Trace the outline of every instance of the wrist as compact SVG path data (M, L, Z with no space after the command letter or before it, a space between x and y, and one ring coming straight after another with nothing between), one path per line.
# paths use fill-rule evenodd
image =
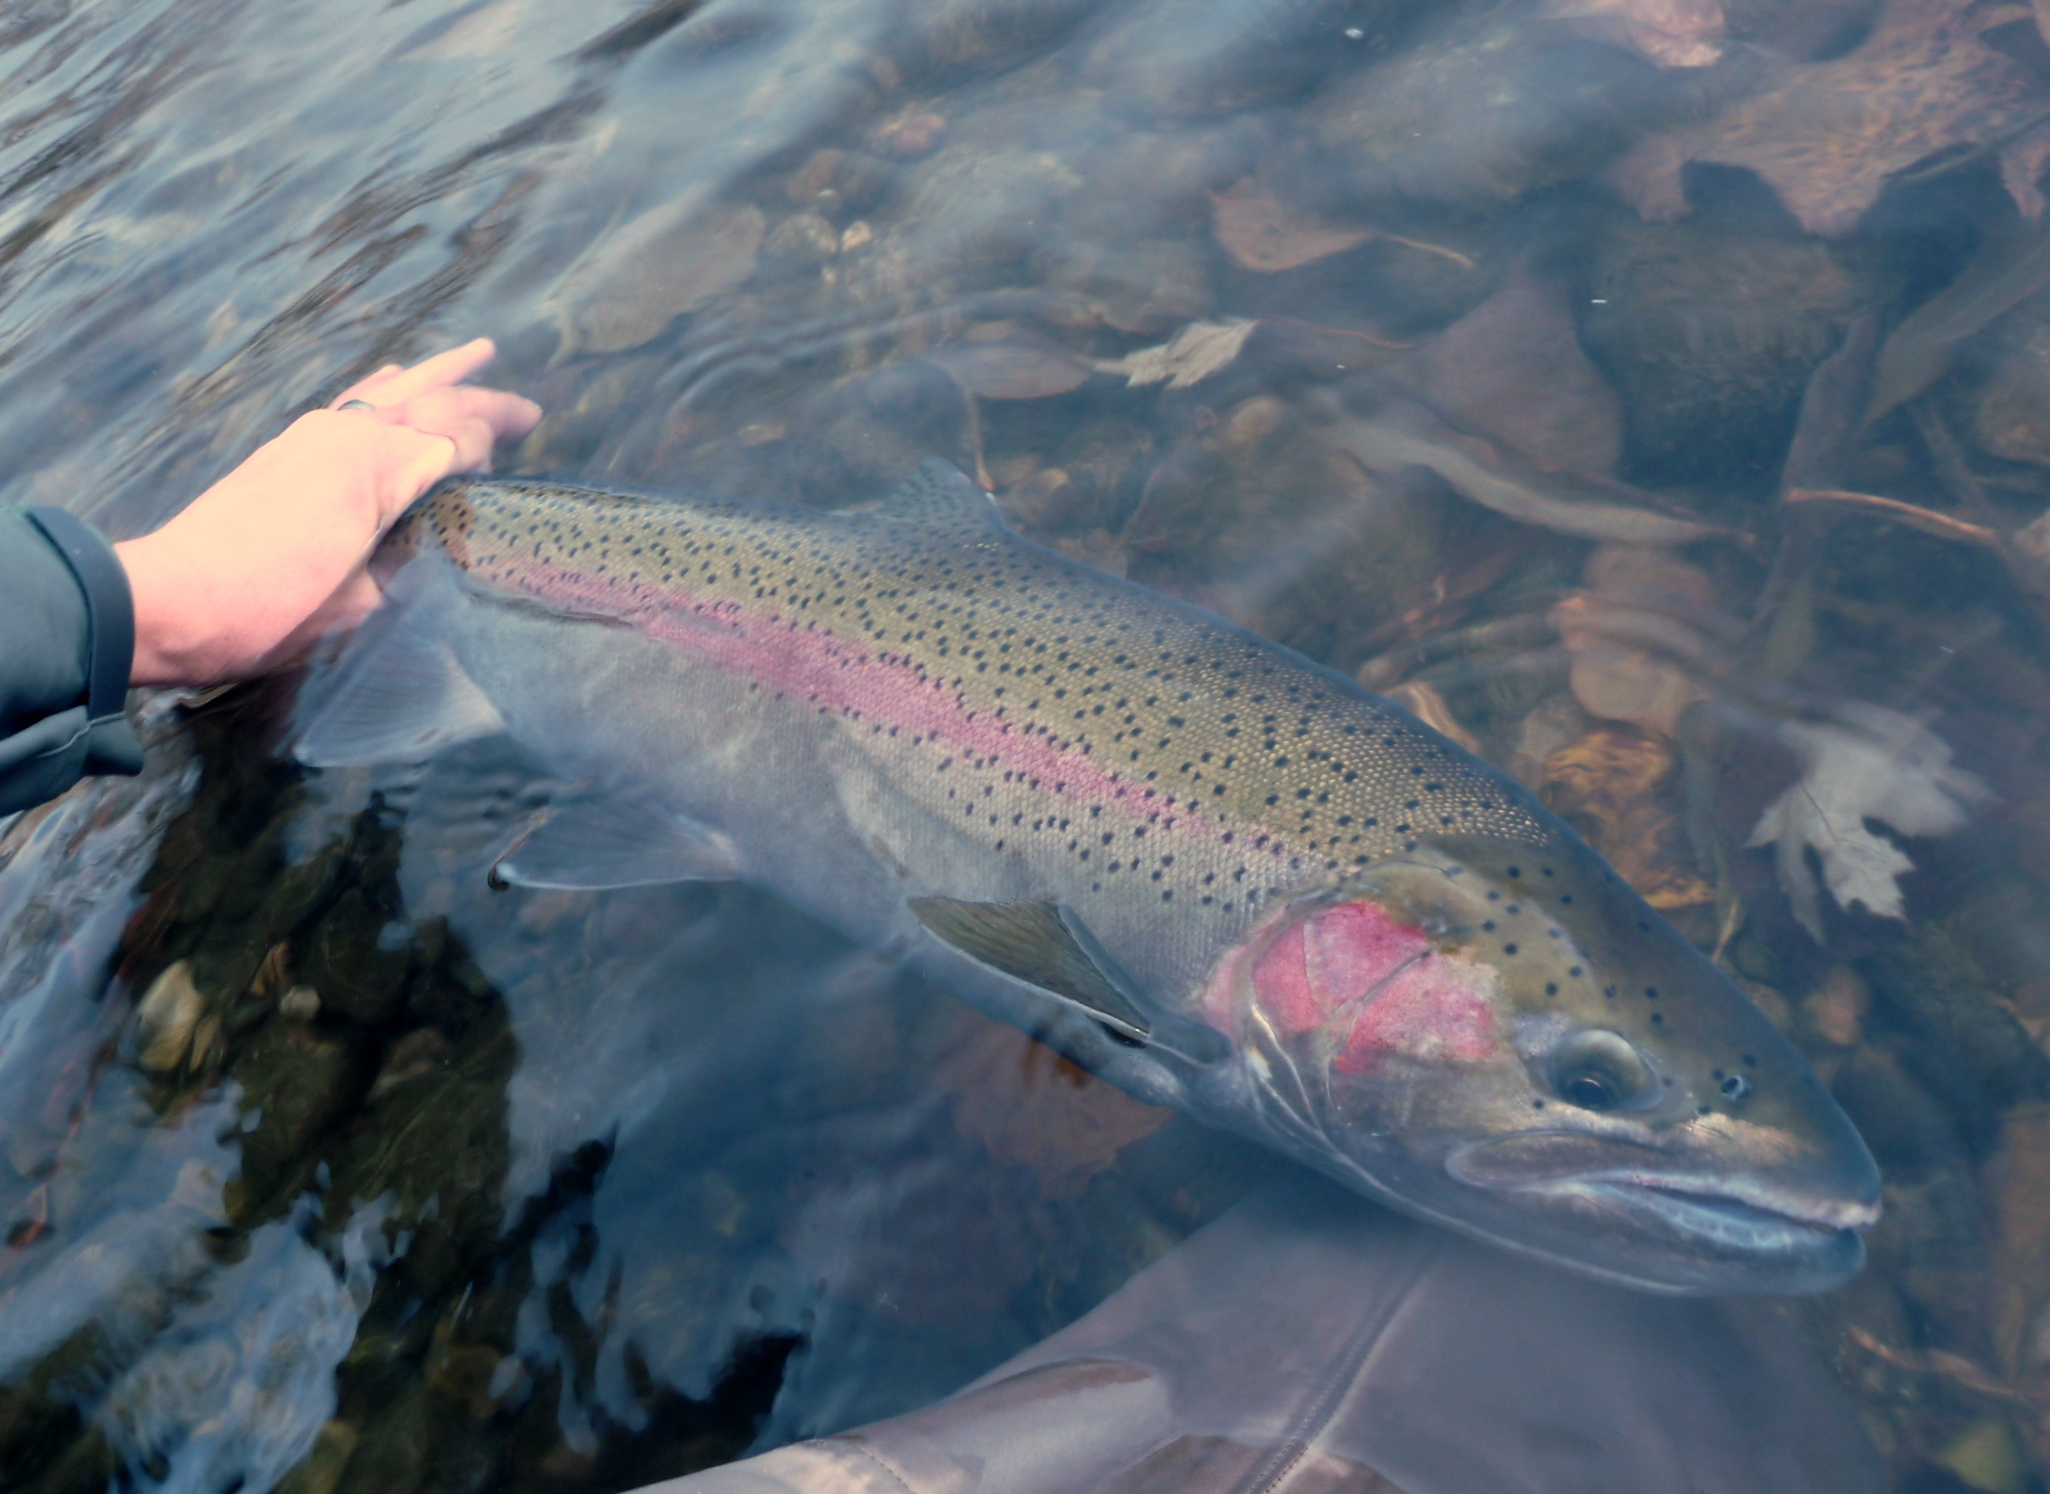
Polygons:
M130 680L134 686L213 683L224 672L208 599L188 576L181 579L180 568L160 532L113 546L127 576L134 610L134 655Z

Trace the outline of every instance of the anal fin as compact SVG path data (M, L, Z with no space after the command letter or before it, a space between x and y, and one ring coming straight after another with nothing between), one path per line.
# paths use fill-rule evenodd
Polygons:
M1052 902L972 902L940 897L910 899L909 908L927 929L948 945L1005 974L1085 1009L1115 1036L1133 1044L1147 1041L1152 1025L1136 1002L1137 989L1072 909Z
M728 836L688 817L634 796L621 796L582 801L558 808L500 857L491 870L495 883L532 888L596 890L681 882L733 880L742 874L739 854Z

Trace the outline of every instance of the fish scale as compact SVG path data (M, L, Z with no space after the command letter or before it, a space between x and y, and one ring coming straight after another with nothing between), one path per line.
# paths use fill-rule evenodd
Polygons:
M1136 1094L1254 1137L1375 1197L1541 1258L1653 1290L1807 1290L1854 1271L1879 1193L1870 1153L1798 1054L1730 982L1521 786L1357 684L1208 613L1068 560L1008 532L984 494L945 464L931 463L872 511L595 491L543 480L458 479L436 488L397 529L374 563L395 601L310 691L300 757L314 766L420 758L480 735L509 734L554 777L552 804L495 857L495 881L512 886L604 889L691 878L750 879Z

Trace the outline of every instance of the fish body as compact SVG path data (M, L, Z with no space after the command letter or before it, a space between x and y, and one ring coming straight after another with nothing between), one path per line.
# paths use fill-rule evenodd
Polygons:
M1263 1140L1361 1191L1506 1246L1654 1291L1807 1290L1841 1281L1862 1259L1858 1230L1876 1218L1878 1172L1855 1131L1792 1048L1736 989L1518 784L1357 684L1213 615L1074 563L1007 531L982 493L943 463L931 463L878 510L861 514L704 497L624 495L531 480L456 479L423 499L377 558L394 602L309 697L301 755L313 765L423 755L465 737L507 731L578 789L500 858L501 878L538 886L607 886L730 875L764 886L865 944L897 954L978 1007L1035 1033L1130 1093Z

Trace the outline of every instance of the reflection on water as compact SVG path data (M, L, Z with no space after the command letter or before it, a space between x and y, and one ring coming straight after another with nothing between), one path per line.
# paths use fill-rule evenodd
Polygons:
M1863 1276L1790 1312L1857 1402L1901 1489L2023 1492L2050 1477L2050 801L2046 793L2050 260L2040 235L2050 56L2026 8L1949 0L978 0L333 6L33 1L0 14L0 452L6 500L64 502L122 534L146 529L348 373L483 331L506 348L497 376L550 410L510 467L839 506L878 496L934 452L984 479L1016 528L1077 558L1214 607L1382 690L1541 791L1796 1040L1871 1141L1889 1185ZM1274 1171L1266 1156L1131 1101L743 889L494 894L481 876L532 792L518 762L472 745L413 775L303 774L274 760L284 681L161 718L150 779L91 787L15 825L0 853L0 1487L295 1490L620 1488L927 1404L1074 1320Z

